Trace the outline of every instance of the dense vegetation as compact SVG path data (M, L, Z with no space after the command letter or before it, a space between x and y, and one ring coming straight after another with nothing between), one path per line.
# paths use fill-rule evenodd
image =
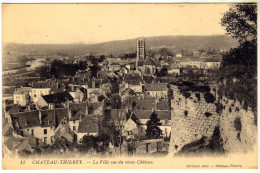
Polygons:
M257 112L256 108L257 104L257 34L256 26L257 12L257 5L254 3L249 3L247 4L237 4L232 6L229 11L225 13L222 19L222 26L226 28L227 34L238 40L240 44L237 48L231 49L228 53L223 56L223 67L219 71L219 80L220 84L219 89L219 94L240 102L246 110L250 107L255 115L255 123L257 118Z

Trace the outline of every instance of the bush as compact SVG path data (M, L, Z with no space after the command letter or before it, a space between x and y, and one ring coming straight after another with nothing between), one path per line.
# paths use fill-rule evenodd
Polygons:
M215 99L215 98L211 93L207 92L204 94L205 101L208 103L214 103Z

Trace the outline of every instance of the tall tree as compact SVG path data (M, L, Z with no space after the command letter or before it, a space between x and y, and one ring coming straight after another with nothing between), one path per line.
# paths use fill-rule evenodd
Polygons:
M162 130L158 127L163 123L160 123L160 119L159 119L157 114L154 112L153 112L150 117L150 120L146 123L147 127L146 132L146 136L150 139L154 139L152 138L158 139L162 134Z
M232 5L228 12L225 13L221 21L222 26L225 27L227 34L232 36L234 38L238 39L240 43L241 43L252 40L256 40L257 36L257 4L255 3L241 3L233 5Z

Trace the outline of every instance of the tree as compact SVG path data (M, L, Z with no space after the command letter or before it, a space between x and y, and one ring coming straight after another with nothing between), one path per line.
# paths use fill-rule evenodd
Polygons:
M163 123L160 123L160 119L159 119L157 114L154 112L153 112L150 117L150 119L146 124L147 127L146 132L146 136L150 139L154 138L157 139L162 135L162 130L158 127Z
M92 155L94 150L98 151L97 150L98 146L98 140L95 136L91 135L85 135L80 141L80 145L78 146L78 150L81 152L89 152L89 150Z
M232 6L231 7L228 12L225 13L221 21L222 26L225 27L227 34L232 36L234 38L238 39L240 43L244 43L244 42L252 40L256 40L257 36L257 4L255 3L240 3Z
M257 60L257 3L242 3L231 6L228 12L225 13L221 21L222 26L226 28L227 34L238 40L240 44L237 48L231 49L228 53L223 56L223 67L219 71L219 82L220 80L219 93L222 95L224 95L230 99L238 100L246 109L249 105L251 107L255 115L255 123L257 118L256 108L257 106L256 102L257 98Z

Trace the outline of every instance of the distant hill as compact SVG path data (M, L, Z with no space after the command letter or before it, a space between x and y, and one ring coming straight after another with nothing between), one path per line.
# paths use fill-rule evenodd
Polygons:
M8 52L14 55L18 55L31 53L56 54L65 54L71 56L80 56L85 55L90 53L95 54L103 54L108 55L112 54L117 57L119 54L123 54L127 52L132 52L136 51L136 39L132 39L106 42L95 44L22 44L10 43L3 46L4 55ZM229 36L223 35L215 35L213 36L169 36L147 37L145 38L146 42L146 48L148 49L152 47L160 47L164 46L169 47L174 47L174 50L178 52L182 49L196 50L204 48L205 49L209 48L218 49L228 49L238 46L238 42ZM2 56L5 58L8 58L8 56Z

